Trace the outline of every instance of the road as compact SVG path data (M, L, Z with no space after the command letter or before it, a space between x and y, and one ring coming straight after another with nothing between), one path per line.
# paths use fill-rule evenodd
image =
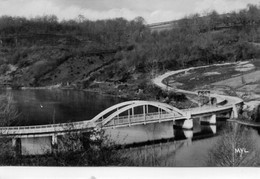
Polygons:
M158 76L152 80L154 84L164 90L172 90L178 92L180 92L186 94L197 94L197 92L173 88L164 84L163 81L165 79L168 77L184 72L187 72L191 70L202 68L206 68L212 66L223 66L232 64L236 64L234 63L224 63L224 64L206 65L208 66L193 67L179 70L175 71L170 71ZM242 103L244 101L240 98L226 95L215 94L211 94L211 96L216 98L217 99L217 103L221 103L225 100L228 102L224 105L234 105Z

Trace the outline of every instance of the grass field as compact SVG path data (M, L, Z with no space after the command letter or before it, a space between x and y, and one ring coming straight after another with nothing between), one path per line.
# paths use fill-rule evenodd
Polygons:
M256 59L252 60L243 62L239 62L235 64L231 64L223 66L212 66L203 68L195 69L175 75L169 77L165 80L170 86L179 88L180 89L190 90L193 91L201 89L208 89L214 91L218 93L222 93L228 94L234 96L239 96L247 100L259 99L260 95L260 78L260 59Z

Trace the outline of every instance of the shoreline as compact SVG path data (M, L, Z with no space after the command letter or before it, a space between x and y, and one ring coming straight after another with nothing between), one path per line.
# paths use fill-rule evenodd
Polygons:
M246 120L232 119L228 119L227 122L232 122L247 126L251 127L255 127L260 128L260 123L259 122L249 121L251 120Z

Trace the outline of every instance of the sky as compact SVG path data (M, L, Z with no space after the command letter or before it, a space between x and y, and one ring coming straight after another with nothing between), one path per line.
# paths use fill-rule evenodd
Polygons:
M69 19L74 19L81 15L90 20L104 19L122 17L131 20L136 17L141 16L145 19L147 23L152 23L161 22L179 19L187 15L198 13L202 13L208 12L214 9L219 13L224 13L245 8L248 3L253 4L260 5L260 0L0 0L0 16L3 15L31 17L54 14L60 19L58 20Z

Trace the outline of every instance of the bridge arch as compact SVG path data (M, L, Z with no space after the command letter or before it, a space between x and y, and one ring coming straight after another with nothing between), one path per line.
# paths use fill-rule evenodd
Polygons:
M100 122L98 121L107 114L111 112L112 112L112 111L125 106L133 104L139 101L125 101L127 102L123 102L112 106L103 111L96 116L90 121L95 122Z
M128 101L126 102L120 103L109 108L105 110L99 114L90 121L99 123L103 124L101 125L103 126L110 122L113 119L123 113L132 109L132 110L137 107L143 106L145 110L145 107L152 106L157 108L170 114L174 114L174 116L178 116L178 117L182 116L186 116L186 113L170 105L164 103L147 101Z

